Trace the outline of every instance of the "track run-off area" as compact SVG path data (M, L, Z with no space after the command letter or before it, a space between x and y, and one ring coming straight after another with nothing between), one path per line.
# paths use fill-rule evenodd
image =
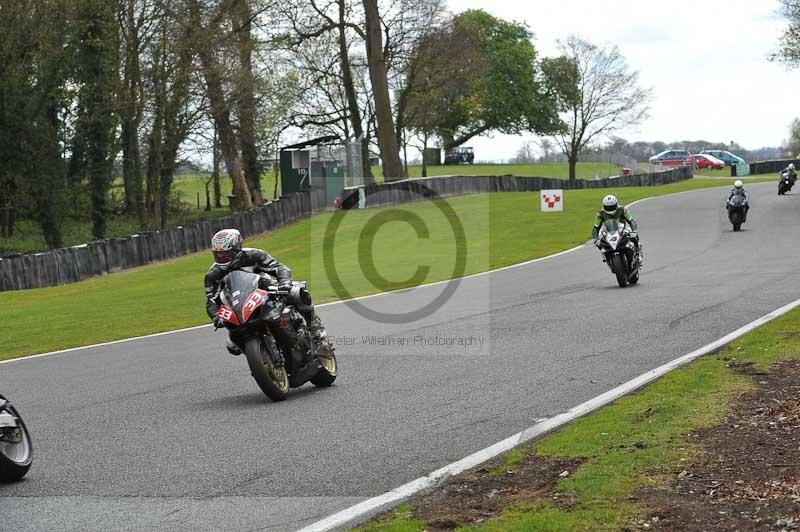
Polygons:
M448 301L431 315L404 324L367 319L341 302L319 308L330 334L336 337L341 375L332 389L303 387L279 404L268 402L250 377L244 360L226 354L223 333L204 328L0 364L0 389L19 406L34 437L35 464L24 482L0 487L0 511L9 530L101 529L106 530L293 530L427 474L531 426L536 420L554 416L712 341L800 297L800 286L794 281L800 256L795 229L800 219L800 195L777 196L774 183L748 185L753 208L742 232L734 234L724 209L725 188L715 188L649 199L633 206L645 252L645 266L640 285L622 289L591 245L541 261L462 279ZM421 309L448 285L439 284L362 299L372 310L396 314ZM593 214L586 212L587 233Z

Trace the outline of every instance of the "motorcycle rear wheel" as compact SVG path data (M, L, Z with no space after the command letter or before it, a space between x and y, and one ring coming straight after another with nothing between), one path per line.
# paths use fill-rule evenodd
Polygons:
M0 482L4 483L17 481L26 475L32 464L33 454L33 448L30 435L25 425L16 409L12 406L8 405L5 411L19 419L19 425L22 432L22 440L19 444L14 444L6 442L0 442Z
M269 353L264 343L264 339L259 337L249 341L245 346L245 354L253 377L263 392L272 400L278 402L286 399L290 388L288 376L284 367L276 367L273 363Z
M627 270L624 259L621 255L614 255L612 258L612 268L616 276L618 283L621 288L625 288L628 285Z

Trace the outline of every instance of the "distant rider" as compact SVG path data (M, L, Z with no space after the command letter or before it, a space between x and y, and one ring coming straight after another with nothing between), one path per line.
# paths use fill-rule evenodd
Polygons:
M640 259L643 257L638 235L638 224L633 218L628 208L620 205L615 195L606 195L602 202L602 209L597 211L594 226L592 232L592 238L595 245L599 247L599 232L601 227L607 220L616 219L617 221L627 223L631 229L630 239L635 244L640 255Z
M745 190L743 186L743 182L740 180L736 180L733 186L730 190L726 203L726 208L730 210L730 203L731 199L735 196L744 196L744 207L745 211L744 216L744 221L746 221L748 210L749 212L749 195Z
M797 174L795 169L795 165L792 163L790 163L785 170L783 170L782 174L785 173L789 176L791 186L793 187L797 180Z
M251 271L258 274L265 273L276 279L278 288L286 291L292 287L292 272L287 266L279 262L265 250L242 247L243 241L240 231L233 229L225 229L216 233L211 240L211 246L214 262L205 276L205 291L207 299L207 312L216 328L222 328L225 322L215 315L219 306L218 297L221 291L223 278L232 271L241 270ZM326 332L312 305L295 304L295 308L303 315L313 336L319 341L326 339ZM241 355L241 351L230 338L227 345L229 353L236 355Z

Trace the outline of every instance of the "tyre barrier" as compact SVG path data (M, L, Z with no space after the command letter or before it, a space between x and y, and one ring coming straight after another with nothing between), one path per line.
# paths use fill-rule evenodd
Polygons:
M777 174L784 170L792 162L796 167L800 167L800 159L784 159L782 160L774 160L749 163L749 175L768 174ZM732 177L737 177L736 166L735 164L732 168Z
M528 192L552 189L590 189L618 187L656 186L682 181L693 177L692 168L685 166L662 172L624 176L595 180L567 180L551 178L500 176L453 176L403 180L377 185L367 185L349 188L344 191L342 197L342 208L347 209L379 207L419 201L424 198L495 192Z

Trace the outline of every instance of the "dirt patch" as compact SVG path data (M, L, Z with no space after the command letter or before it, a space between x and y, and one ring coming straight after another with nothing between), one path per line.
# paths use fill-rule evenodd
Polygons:
M561 504L570 504L564 497L556 497L553 491L558 480L572 474L580 464L574 461L558 461L536 456L527 456L520 462L504 469L502 460L496 460L473 472L451 479L434 491L415 498L408 502L414 507L414 517L428 522L427 531L451 530L463 525L476 525L498 515L510 506L524 501L534 502L543 498L554 498Z
M738 398L725 422L715 427L692 434L690 439L696 442L701 449L691 464L685 466L666 486L645 492L640 503L655 510L648 517L637 524L639 529L701 531L716 530L800 530L800 361L778 363L767 375L747 367L735 368L753 377L756 389Z

